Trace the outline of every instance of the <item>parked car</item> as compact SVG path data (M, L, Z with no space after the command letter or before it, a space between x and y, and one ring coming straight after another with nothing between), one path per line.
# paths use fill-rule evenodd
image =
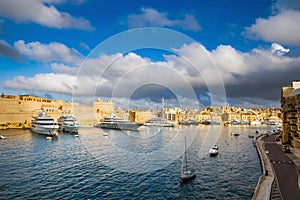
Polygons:
M289 145L282 145L282 148L285 153L290 153L291 152L290 149Z
M276 136L275 139L275 141L280 141L281 140L281 136Z

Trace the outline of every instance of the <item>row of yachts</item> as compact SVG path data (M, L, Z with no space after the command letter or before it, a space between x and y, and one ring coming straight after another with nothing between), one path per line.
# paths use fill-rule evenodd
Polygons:
M77 134L79 130L80 125L74 116L70 115L64 115L60 116L57 122L50 116L46 116L45 112L40 112L38 116L33 117L31 124L30 131L48 136L55 136L59 132L65 132ZM112 117L107 117L100 123L94 126L96 127L104 129L128 130L137 130L141 125L147 126L170 127L175 126L175 123L170 122L163 118L157 117L147 121L144 123L135 123L125 119L114 116L110 116Z
M31 125L30 130L33 132L49 136L56 136L59 131L64 132L74 133L78 133L79 128L80 126L75 117L71 115L64 115L60 116L57 123L56 123L52 117L48 116L46 116L45 112L40 112L38 116L32 117L35 118L31 121Z

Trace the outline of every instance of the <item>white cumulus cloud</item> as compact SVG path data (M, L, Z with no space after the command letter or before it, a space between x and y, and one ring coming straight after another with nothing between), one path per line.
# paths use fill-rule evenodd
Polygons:
M38 74L33 77L29 77L19 76L13 78L13 80L7 81L3 83L3 86L12 89L34 90L40 91L55 92L67 94L72 94L74 87L75 80L75 76L72 76L64 74L59 74L50 73L46 74Z
M17 51L21 54L25 56L29 59L38 61L47 62L57 62L68 63L73 64L78 66L81 62L83 58L83 57L76 49L67 47L67 46L61 43L56 42L48 43L50 44L45 44L38 42L34 42L26 43L22 40L21 40L14 42L14 46Z
M201 30L201 28L198 22L193 15L189 14L185 14L184 19L175 19L173 20L169 18L167 13L165 12L160 12L152 8L141 8L142 13L140 14L133 14L128 16L128 22L127 20L128 25L130 28L143 27L151 26L170 27L178 27L184 30L188 30L197 31Z
M18 23L29 22L37 23L38 24L52 28L67 29L73 29L86 30L90 31L94 30L89 21L81 17L76 18L72 16L68 13L59 11L52 3L62 3L65 1L53 0L48 1L44 0L0 0L0 16L6 18L11 19Z
M271 48L271 53L272 53L276 55L281 56L289 52L290 50L285 48L281 45L277 43L272 43Z
M246 28L245 32L248 37L256 39L260 39L269 42L277 42L283 44L296 46L300 46L300 11L292 10L288 10L284 9L277 14L266 19L262 18L258 18L254 24Z

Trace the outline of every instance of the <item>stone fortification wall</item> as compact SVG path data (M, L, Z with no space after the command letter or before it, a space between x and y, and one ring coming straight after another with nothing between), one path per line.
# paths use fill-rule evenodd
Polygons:
M2 94L0 98L0 129L15 128L29 128L33 116L37 116L40 111L45 111L47 116L53 117L55 121L63 114L73 114L81 124L83 126L91 126L95 124L100 121L104 116L108 116L112 113L114 106L111 101L103 102L99 98L97 102L94 102L92 106L69 102L65 102L61 100L53 100L37 97L30 95L15 96L7 95Z

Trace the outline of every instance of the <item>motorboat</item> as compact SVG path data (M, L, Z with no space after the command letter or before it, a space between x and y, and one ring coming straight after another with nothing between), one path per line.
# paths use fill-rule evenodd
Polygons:
M211 123L211 120L205 120L201 122L201 124L208 125L212 124Z
M199 125L199 122L196 121L192 119L189 120L180 122L180 125Z
M239 136L240 134L236 132L235 134L234 132L234 136Z
M246 120L241 120L240 123L242 125L250 125L250 122Z
M191 125L191 122L189 121L183 121L178 124L182 125Z
M6 139L6 137L2 135L0 135L0 139Z
M250 125L257 126L262 124L261 121L256 120L251 122L250 121Z
M130 121L125 119L114 116L110 117L105 117L103 121L99 124L96 125L96 127L99 127L103 129L108 129L125 130L137 130L142 124L130 122Z
M156 117L154 118L153 118L147 121L142 125L147 126L151 126L166 127L174 127L175 124L171 122L170 122L166 119L160 117Z
M105 133L104 131L103 136L108 136L109 135L106 131Z
M179 183L180 182L181 184L196 177L195 169L189 168L188 166L188 162L186 150L186 136L185 138L184 153L182 159L181 171Z
M218 146L217 145L213 145L209 151L209 155L212 156L217 156L218 154Z
M240 125L241 123L241 122L237 120L233 120L229 123L231 123L231 125Z
M59 126L59 130L63 132L73 133L77 134L80 126L76 119L73 115L63 115L59 117L58 122Z
M217 120L212 120L210 124L213 125L220 125L220 122Z
M59 125L55 122L53 118L49 116L46 116L45 112L40 112L38 116L32 117L35 118L31 121L31 125L30 130L33 132L48 136L53 136L57 135L58 129L59 129Z

